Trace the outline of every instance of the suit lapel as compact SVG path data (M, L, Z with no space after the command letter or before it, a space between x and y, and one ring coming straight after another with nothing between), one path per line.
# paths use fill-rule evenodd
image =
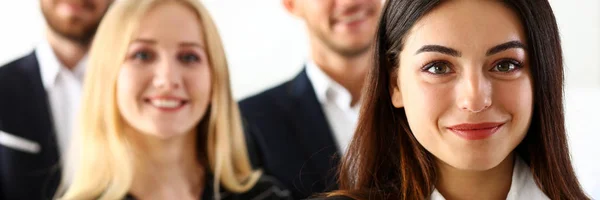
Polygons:
M55 187L60 179L59 155L55 132L52 119L51 111L46 91L42 82L40 71L40 67L34 52L28 56L24 65L26 80L23 86L29 91L21 100L25 106L21 107L22 111L22 115L26 118L29 125L28 137L33 140L39 143L41 150L39 158L40 173L48 173L48 180L42 180L44 185L43 192L49 193L50 195L54 193Z
M291 109L294 120L293 121L296 139L302 144L307 162L306 165L312 169L311 171L318 175L317 179L325 180L324 186L328 188L335 185L335 173L339 159L338 149L333 137L331 129L322 109L321 105L318 101L311 83L304 69L293 81L289 90L290 95L294 101Z
M21 96L25 98L21 100L24 106L22 113L28 119L27 122L31 126L34 131L31 132L30 138L40 143L42 147L42 153L46 154L44 157L48 158L47 162L54 162L58 160L57 145L50 107L47 95L41 79L39 64L34 53L32 53L26 60L24 67L26 71L27 77L26 83L23 84L29 92L27 96Z

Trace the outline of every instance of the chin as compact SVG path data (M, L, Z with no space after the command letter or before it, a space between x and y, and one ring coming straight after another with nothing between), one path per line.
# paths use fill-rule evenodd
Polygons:
M489 170L499 165L504 159L497 158L497 156L493 155L477 154L479 155L466 155L455 157L451 159L445 160L441 160L444 162L454 168L462 170L475 171L484 171Z
M154 129L154 130L150 132L150 135L154 136L160 139L169 139L178 137L186 135L187 132L182 130L176 129Z
M493 164L492 162L486 161L469 161L471 162L466 162L458 164L458 166L452 166L455 168L468 171L486 171L491 169L497 166L497 164Z
M344 55L349 56L355 56L362 55L367 52L370 48L370 43L361 41L354 41L350 42L347 42L345 45L341 46L343 45L338 46L337 51L338 52Z

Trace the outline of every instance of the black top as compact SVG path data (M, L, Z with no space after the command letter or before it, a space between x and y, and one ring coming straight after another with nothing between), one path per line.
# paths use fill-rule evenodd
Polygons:
M22 147L0 143L0 199L25 199L29 200L46 199L51 199L58 185L60 178L60 168L58 164L58 150L52 120L50 107L45 89L42 82L39 65L34 52L0 67L0 131L8 137L15 138L23 143L33 144L39 146L39 151L32 151Z
M310 81L304 69L300 74L290 81L244 100L239 103L246 131L246 140L253 165L264 170L266 174L272 175L285 185L292 192L294 199L303 199L317 193L325 192L337 189L335 180L336 170L339 160L339 153L329 125Z
M279 182L273 178L265 175L260 177L255 186L248 191L243 193L235 193L227 191L221 185L220 190L220 194L221 200L291 200L292 198L289 190L283 188ZM206 184L201 199L204 200L213 200L214 196L213 189L214 191L213 179L211 175L206 179L205 184ZM123 200L135 200L137 199L133 196L129 194Z

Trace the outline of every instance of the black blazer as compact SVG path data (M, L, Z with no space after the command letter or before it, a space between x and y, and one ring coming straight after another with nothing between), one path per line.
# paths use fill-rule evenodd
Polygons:
M0 144L0 199L10 200L15 199L49 199L53 196L60 179L60 169L58 165L58 150L47 96L41 78L39 65L34 52L26 56L0 67L0 131L30 142L37 143L40 147L37 153L23 151L18 148L10 147Z
M314 89L304 69L300 74L290 81L244 100L240 102L241 111L246 129L246 139L253 164L279 180L291 191L295 199L303 199L313 194L338 189L335 181L337 165L339 161L339 153L330 128L320 104L317 99Z

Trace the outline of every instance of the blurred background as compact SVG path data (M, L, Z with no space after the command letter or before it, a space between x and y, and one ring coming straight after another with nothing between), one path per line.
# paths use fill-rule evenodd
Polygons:
M279 0L203 0L217 23L223 40L228 58L234 95L239 100L290 79L300 71L308 55L308 41L303 23L287 13ZM567 127L571 152L576 172L583 187L593 199L600 199L600 128L594 125L600 125L600 0L579 0L575 1L557 0L550 0L556 16L561 34L565 63L565 102ZM44 36L44 22L39 6L39 0L0 0L0 65L31 52L35 46Z

